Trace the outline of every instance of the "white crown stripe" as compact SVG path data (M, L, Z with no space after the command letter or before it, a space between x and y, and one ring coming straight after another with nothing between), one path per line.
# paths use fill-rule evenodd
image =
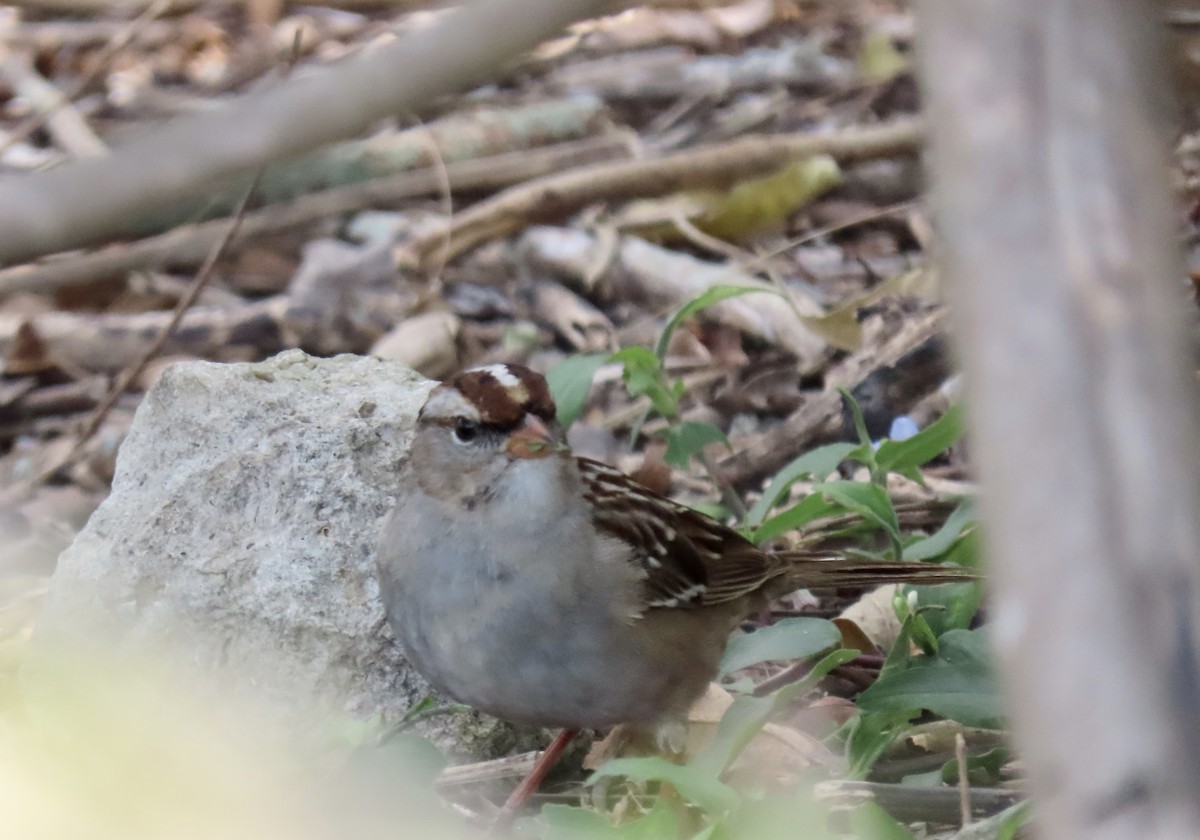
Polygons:
M513 373L506 364L495 364L472 369L475 371L489 374L500 385L505 389L509 389L522 384L520 378Z

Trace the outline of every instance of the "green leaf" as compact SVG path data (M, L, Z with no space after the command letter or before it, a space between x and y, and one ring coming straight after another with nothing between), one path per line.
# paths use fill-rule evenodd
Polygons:
M571 356L564 359L547 372L546 378L557 407L557 419L564 430L568 429L583 411L596 371L611 358L611 354L590 354Z
M750 695L737 698L723 716L712 742L688 765L709 776L715 777L726 770L772 716L796 697L807 692L821 679L838 666L856 658L859 651L838 649L830 653L814 664L804 678L764 697Z
M890 713L915 713L924 710L973 726L993 726L1002 715L1002 703L989 662L985 637L980 630L950 630L939 638L939 650L936 656L923 655L912 658L901 667L884 670L877 681L858 696L858 707L867 712Z
M665 354L674 330L686 319L706 308L724 300L751 293L765 293L782 296L778 290L764 286L742 286L718 284L709 288L683 305L669 320L660 336L655 348L655 355L661 360L665 359Z
M979 570L981 566L981 537L979 528L975 527L959 539L940 559L945 562L950 562L968 569Z
M752 533L752 541L758 544L771 540L783 533L801 527L814 520L836 512L839 508L819 493L812 493L792 507L766 521Z
M718 776L728 768L775 712L777 705L776 696L770 695L761 697L749 694L736 697L722 716L715 739L698 755L690 762L692 766L709 775Z
M900 631L889 650L882 667L879 679L894 671L902 670L907 664L910 657L909 651L912 644L913 627L910 619L911 613L907 607L907 601L902 587L893 598L893 606L902 623Z
M905 666L909 660L909 649L912 644L919 646L925 653L936 655L938 648L938 639L925 618L921 608L913 593L901 587L892 597L892 604L897 616L902 622L901 630L888 655L881 675ZM916 602L910 604L910 598Z
M860 714L851 722L849 734L847 738L847 754L850 761L850 766L847 774L849 778L863 779L882 754L908 724L919 713L914 711L888 712L877 713L861 710L860 706Z
M640 818L616 825L611 824L607 815L578 807L550 804L543 807L541 814L547 829L539 835L544 840L676 840L680 833L674 811L668 806L659 802L646 814Z
M668 445L663 457L667 463L680 468L686 468L690 459L699 453L704 446L710 443L719 442L729 445L727 437L719 428L707 423L692 421L682 421L666 429L665 435Z
M873 840L915 840L914 836L900 823L876 803L868 801L849 812L853 836Z
M1033 812L1031 802L1025 801L1006 809L1008 815L1003 818L995 840L1014 840L1031 819Z
M790 793L760 795L746 800L727 820L718 836L722 840L829 840L832 836L827 828L830 818L828 808L804 792L794 791Z
M875 460L875 448L873 444L869 443L865 444L859 443L846 455L846 460L857 463L871 470L877 467Z
M939 639L930 625L927 616L933 612L940 612L940 611L923 610L919 612L914 612L909 618L912 628L912 640L926 655L936 656L939 651Z
M885 489L877 484L839 480L821 483L814 487L814 493L823 494L848 510L855 512L882 528L893 544L896 558L900 556L902 551L899 523L893 506Z
M858 448L855 444L845 443L834 443L812 450L797 458L778 472L759 500L750 510L746 519L746 524L756 529L762 523L764 518L794 483L807 475L821 479L831 474L848 454Z
M865 420L860 407L849 390L841 387L837 389L846 407L851 414L859 443L865 447L872 448L872 441L866 427Z
M901 472L919 467L948 449L961 438L964 428L962 406L954 405L935 421L912 437L902 441L884 441L876 452L876 460L882 470Z
M836 647L841 642L841 635L836 625L825 619L813 617L794 617L785 619L747 634L731 639L722 658L719 674L723 675L764 661L801 659L813 656Z
M674 420L678 413L678 395L666 382L660 359L647 349L640 347L627 347L613 354L611 358L623 364L623 379L631 396L647 396L658 413L667 419Z
M727 812L737 805L739 798L738 794L717 779L714 774L705 772L692 765L680 766L658 756L632 758L621 758L610 760L596 770L588 780L588 785L604 777L624 777L637 781L656 781L669 783L687 800L704 810L717 815Z
M903 553L903 560L930 560L940 556L950 549L963 533L975 524L974 507L970 501L965 501L954 510L939 530L932 535L921 539L906 546Z
M725 521L731 518L733 514L720 500L701 500L688 501L687 505L694 510L718 521Z
M987 787L999 785L1001 781L1001 770L1012 758L1011 751L1003 747L996 747L977 756L967 755L967 775L969 785L977 787ZM958 785L958 762L956 758L948 761L941 767L940 780L949 785Z
M627 376L633 372L651 372L656 374L661 371L661 361L649 350L643 347L631 346L617 351L611 355L611 359L623 365Z
M910 586L909 590L917 593L918 602L923 608L934 607L938 609L923 609L921 615L927 622L932 633L939 637L951 630L960 629L969 629L982 603L983 597L983 585L981 581L925 586Z
M541 816L547 825L543 835L544 840L606 840L620 836L604 814L578 807L555 804L546 804L541 811Z

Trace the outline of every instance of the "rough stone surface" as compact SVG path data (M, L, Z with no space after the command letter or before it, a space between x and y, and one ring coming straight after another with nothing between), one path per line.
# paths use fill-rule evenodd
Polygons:
M123 655L163 656L202 675L201 683L222 694L245 693L269 704L284 725L308 726L315 714L344 718L397 717L429 687L408 669L385 622L373 562L376 537L396 492L416 413L432 383L396 363L350 356L319 359L291 350L258 364L183 363L170 367L143 401L119 457L111 494L59 560L34 639L102 645ZM491 752L488 747L460 746L459 753Z

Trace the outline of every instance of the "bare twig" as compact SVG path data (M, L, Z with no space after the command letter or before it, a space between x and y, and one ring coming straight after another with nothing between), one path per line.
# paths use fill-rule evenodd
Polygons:
M246 213L235 243L240 245L254 238L306 225L370 207L388 207L408 198L432 194L443 188L462 191L496 189L553 172L629 154L627 140L619 133L532 150L506 153L446 165L443 177L433 167L314 193L291 202ZM46 292L138 269L155 268L168 263L175 267L193 265L203 261L228 230L229 219L220 219L181 227L159 235L91 252L64 254L42 262L0 269L0 295L21 291Z
M436 137L430 131L424 131L423 134L429 149L432 162L432 171L437 180L439 195L444 215L448 218L452 218L454 210L453 193L445 159ZM448 244L447 240L443 248L439 250L435 268L430 273L430 279L436 284L446 260L445 249Z
M868 801L874 801L902 822L919 822L924 821L952 825L958 821L958 792L949 787L922 788L906 785L859 781L831 781L818 784L813 790L817 799L840 805L853 806ZM976 788L973 816L986 817L1009 807L1024 798L1021 792L999 788Z
M790 239L783 245L758 255L744 268L751 269L760 262L769 260L799 246L857 226L918 207L922 204L923 199L913 199L873 210L834 225L827 226Z
M62 150L75 157L100 157L107 154L107 147L71 102L50 82L41 76L34 67L32 57L28 52L9 50L0 59L0 73L8 83L34 110L38 125L45 124L50 135ZM16 142L10 138L7 145Z
M532 769L542 751L531 751L502 758L445 768L436 779L436 785L441 789L455 787L500 779L523 777Z
M432 254L449 232L448 256L452 258L488 240L510 234L531 223L561 218L597 201L659 196L685 189L728 186L738 180L765 173L789 161L821 153L829 154L843 162L916 152L924 135L920 121L905 119L885 125L826 134L803 132L787 135L751 137L654 159L600 164L545 178L511 189L457 214L446 226L414 239L398 250L396 259L403 265L427 268Z
M300 154L325 143L361 133L384 117L417 109L434 96L467 86L493 71L496 66L574 20L605 8L604 0L487 0L475 3L418 32L410 33L371 53L313 74L300 75L277 87L247 95L219 111L180 119L127 141L105 159L80 161L6 182L0 190L0 263L8 264L40 255L89 245L125 233L134 217L168 205L213 184L252 171L268 162Z
M719 466L727 480L736 486L743 486L761 479L778 469L809 446L835 439L842 429L842 401L836 387L851 389L860 383L871 371L894 363L910 350L944 329L945 311L939 309L908 321L880 347L868 348L848 357L831 369L826 378L826 389L810 397L780 425L760 434L732 440L735 452L721 461Z
M178 301L170 319L158 333L136 362L123 371L104 399L97 406L85 422L72 449L57 463L45 471L36 484L71 463L78 457L117 401L161 349L187 311L193 304L211 277L216 264L238 232L245 209L257 183L256 177L247 189L237 211L224 237L213 249L205 263L200 268L186 292Z
M972 816L971 811L971 801L968 770L966 743L962 733L958 732L955 736L955 757L957 764L958 787L960 800L961 825L964 829L970 824Z
M15 144L27 138L50 120L60 108L68 107L83 94L90 90L109 68L113 60L143 31L146 26L166 12L170 5L170 0L153 0L138 16L123 27L100 51L88 72L66 94L56 94L57 100L52 106L32 115L12 129L0 146L0 154Z

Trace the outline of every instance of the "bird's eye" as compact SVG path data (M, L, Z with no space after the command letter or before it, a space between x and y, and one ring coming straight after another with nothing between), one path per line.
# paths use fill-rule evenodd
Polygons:
M461 418L457 420L454 430L454 435L457 441L461 443L469 443L475 440L479 433L479 423L465 418Z

